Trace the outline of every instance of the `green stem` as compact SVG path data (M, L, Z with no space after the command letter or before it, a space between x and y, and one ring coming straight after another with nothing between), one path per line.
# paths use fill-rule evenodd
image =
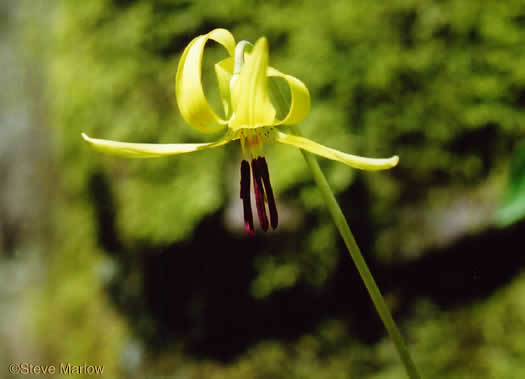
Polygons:
M301 149L301 151L304 157L320 190L337 228L350 254L367 289L375 307L388 332L396 347L409 378L414 379L420 379L417 369L412 359L402 336L369 269L357 244L344 215L315 157L311 154ZM286 99L277 83L273 81L269 81L270 89L275 104L278 110L282 114L284 110L289 108L289 103ZM296 135L301 136L297 128L290 126L290 130Z
M343 213L315 157L309 153L302 150L301 151L322 194L336 226L363 280L376 309L397 349L408 375L412 379L419 379L420 377L401 334L395 323L380 291L367 265L351 231ZM296 135L300 135L295 127L290 128Z

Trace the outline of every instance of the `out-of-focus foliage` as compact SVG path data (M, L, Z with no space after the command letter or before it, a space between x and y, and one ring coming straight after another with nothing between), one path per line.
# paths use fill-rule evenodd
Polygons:
M2 90L0 97L0 265L2 281L0 288L0 344L2 377L8 376L7 365L20 363L54 365L67 361L74 365L87 360L100 362L107 377L116 377L120 369L119 360L126 330L105 294L100 272L106 261L94 238L91 208L84 202L75 204L63 195L51 150L53 131L48 128L50 112L44 93L54 38L50 32L53 7L49 1L3 1L0 5L0 60L2 64L0 79Z
M477 379L520 378L525 367L522 357L525 352L525 343L522 337L525 332L525 303L521 295L525 289L525 280L523 276L504 289L497 292L493 298L482 302L474 302L463 308L449 312L440 312L435 305L423 300L417 304L417 314L408 325L408 337L412 352L425 378ZM321 325L292 343L279 341L265 341L251 348L236 361L226 366L213 361L193 362L189 357L179 369L190 379L295 378L307 379L328 378L355 378L394 379L406 377L403 369L399 364L396 351L388 340L371 347L349 338L344 326L340 321L332 321Z
M430 248L446 246L466 234L481 231L494 221L511 154L525 134L525 11L521 0L493 1L414 0L372 1L279 1L61 0L53 14L52 42L46 47L50 130L56 162L52 220L53 240L48 257L48 283L39 290L35 318L47 361L88 360L106 365L109 376L139 377L132 351L128 336L150 343L144 372L198 378L349 378L353 377L398 378L403 372L394 349L365 310L369 303L352 268L298 151L278 145L265 148L282 221L278 231L249 240L243 239L238 194L240 147L234 146L165 159L132 160L103 156L91 151L79 136L82 131L94 137L137 142L200 142L206 139L184 123L175 107L174 74L182 50L194 37L217 27L229 28L238 40L269 37L271 65L304 81L312 94L312 111L300 127L306 136L347 152L373 156L400 155L400 166L387 173L357 173L337 163L320 161L375 272L381 272L392 308L402 316L410 347L426 378L512 377L523 369L519 358L523 353L523 281L520 277L494 282L502 289L482 292L485 297L439 307L428 293L428 299L408 299L417 287L430 287L420 265L400 279L406 286L391 283L388 271L430 255ZM178 350L196 342L204 353L221 355L229 343L240 338L234 331L250 335L230 363L199 358ZM444 298L457 282L477 287L477 278L448 276L454 260L438 266L443 272L435 286ZM212 46L204 62L211 63L225 54ZM210 71L204 74L205 82L212 87ZM478 247L480 255L498 253ZM256 322L271 319L271 326Z
M525 145L521 145L514 153L512 157L507 193L506 193L502 207L499 211L498 216L499 223L504 226L517 222L525 217Z

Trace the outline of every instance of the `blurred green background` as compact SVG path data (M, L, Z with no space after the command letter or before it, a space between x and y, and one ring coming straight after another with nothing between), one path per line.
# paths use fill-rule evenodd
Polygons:
M346 152L381 157L399 154L401 164L389 172L359 172L327 160L319 160L422 373L425 378L522 378L525 371L525 257L522 237L525 231L525 9L522 0L491 1L415 0L264 1L94 0L85 1L3 0L0 4L0 274L0 377L8 377L7 365L11 362L93 364L104 365L107 378L402 378L405 372L326 210L299 151L282 145L265 148L281 218L277 231L246 238L242 229L242 211L238 194L241 153L238 144L184 156L150 160L130 160L96 154L80 138L81 131L95 137L137 142L201 142L217 137L200 135L184 123L176 108L173 79L181 52L193 37L219 27L230 29L238 41L269 37L271 65L304 81L312 95L312 111L299 127L306 136ZM211 62L225 55L212 44L204 61Z

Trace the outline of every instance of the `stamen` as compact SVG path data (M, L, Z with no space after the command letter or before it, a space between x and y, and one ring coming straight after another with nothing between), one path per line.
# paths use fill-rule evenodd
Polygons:
M256 203L257 211L260 225L263 231L267 232L269 226L266 211L264 199L265 197L263 185L261 179L261 170L258 163L258 159L252 159L252 172L253 176L254 188Z
M276 229L278 225L278 216L275 199L274 198L273 192L270 181L268 168L267 163L264 157L257 158L259 168L260 170L265 192L267 197L270 216L270 222L273 229Z
M252 237L255 235L252 210L251 205L250 182L250 166L247 160L242 160L241 165L240 197L243 203L243 209L245 230L248 235Z

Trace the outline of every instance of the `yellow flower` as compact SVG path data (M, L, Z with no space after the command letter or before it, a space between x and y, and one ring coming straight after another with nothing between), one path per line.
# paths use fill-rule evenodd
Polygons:
M258 216L261 227L265 232L270 224L275 229L278 223L277 209L269 177L268 168L263 151L263 144L277 142L294 146L329 159L335 160L355 168L367 170L380 170L394 167L398 161L397 155L386 159L376 159L350 155L322 145L308 139L279 131L275 126L296 124L305 118L310 108L310 95L305 85L295 77L284 74L269 66L269 48L265 37L259 38L250 53L245 52L248 42L242 41L236 45L234 38L230 32L224 29L216 29L192 40L185 49L179 63L176 76L175 88L178 107L183 118L193 127L203 133L212 133L226 129L224 135L215 142L194 144L152 144L130 143L91 138L82 132L82 137L94 148L103 152L129 157L138 157L145 158L181 154L221 146L233 140L240 140L244 157L241 163L241 185L240 196L243 202L245 228L248 234L254 235L254 229L250 198L250 160ZM219 43L228 51L229 57L215 64L215 69L221 98L225 113L225 119L218 116L210 107L205 97L202 82L202 63L205 44L210 39ZM268 84L268 77L282 78L288 84L290 91L290 107L282 119L277 118L276 106L270 99ZM265 202L268 202L269 222Z

